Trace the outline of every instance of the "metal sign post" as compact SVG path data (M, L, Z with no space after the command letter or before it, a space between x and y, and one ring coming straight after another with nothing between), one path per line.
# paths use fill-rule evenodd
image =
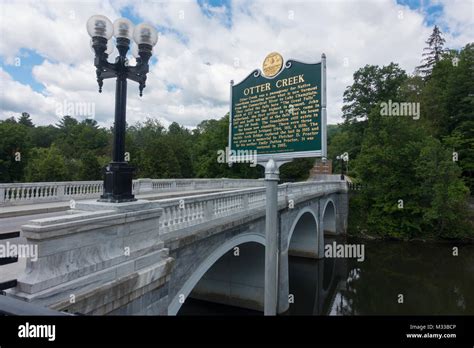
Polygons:
M264 315L276 315L278 304L278 272L280 251L278 246L279 242L278 198L279 166L290 161L275 161L272 157L266 162L260 164L265 166L266 207L265 232L266 245L265 246L265 266L264 299Z

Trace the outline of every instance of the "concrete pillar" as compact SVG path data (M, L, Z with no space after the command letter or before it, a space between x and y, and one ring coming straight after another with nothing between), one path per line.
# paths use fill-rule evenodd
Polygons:
M279 283L278 298L278 302L277 313L282 314L288 311L289 307L289 271L288 250L286 247L281 247L279 262Z
M278 284L278 227L278 189L279 173L278 166L271 158L267 163L265 169L266 203L266 234L265 263L265 298L264 315L276 315L277 308Z
M5 200L5 189L4 187L0 187L0 205L4 204Z
M319 200L317 204L317 211L319 212L318 217L319 215L318 232L318 252L319 258L324 258L324 229L323 212L324 206L321 202L321 200Z
M346 193L340 193L336 195L337 199L336 208L336 231L338 235L347 233L348 224L349 204L349 196L346 191Z
M248 194L246 194L242 197L243 201L242 204L243 208L243 212L244 211L248 210L249 206L249 198Z
M58 183L57 188L57 194L58 200L62 201L63 200L67 199L65 194L66 184L62 183Z

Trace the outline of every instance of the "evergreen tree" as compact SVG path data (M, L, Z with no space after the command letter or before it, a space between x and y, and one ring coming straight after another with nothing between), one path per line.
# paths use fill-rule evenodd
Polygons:
M23 112L21 116L18 121L18 123L28 127L34 127L34 125L30 117L30 114L26 112Z
M425 43L429 46L424 48L423 58L420 66L416 67L416 71L424 77L430 77L433 67L441 60L442 55L444 52L444 46L445 40L442 36L442 32L440 31L439 27L435 25L432 33Z

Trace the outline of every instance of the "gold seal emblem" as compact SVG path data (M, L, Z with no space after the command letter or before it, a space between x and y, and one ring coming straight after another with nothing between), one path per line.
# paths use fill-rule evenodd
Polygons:
M276 52L271 52L273 53L268 54L264 60L263 65L263 71L264 75L268 77L272 77L279 73L282 68L283 64L283 58L280 54Z

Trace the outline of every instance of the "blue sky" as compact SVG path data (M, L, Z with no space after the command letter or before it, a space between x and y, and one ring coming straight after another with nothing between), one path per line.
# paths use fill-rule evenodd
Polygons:
M30 85L35 91L42 92L44 88L42 84L36 81L32 76L32 70L34 66L39 65L44 61L43 57L32 50L26 48L22 48L18 55L21 60L21 65L18 66L17 63L9 64L5 64L3 59L1 60L2 68L6 71L16 80L24 84Z
M407 6L413 10L420 10L423 12L426 24L430 26L439 25L444 32L449 30L443 23L438 20L442 16L443 10L443 6L442 4L429 1L417 0L397 0L397 3L403 5Z
M0 46L2 87L0 119L32 109L32 117L42 122L51 122L58 115L50 116L54 106L68 100L86 100L97 105L98 121L109 125L113 115L109 105L113 98L113 86L108 80L102 95L96 95L93 59L84 25L90 15L101 12L113 19L121 16L129 18L135 25L145 20L154 25L161 34L151 62L151 71L143 99L135 97L135 86L130 86L129 118L137 121L150 117L156 117L166 124L175 120L192 127L204 119L221 117L228 108L228 81L241 79L259 64L267 52L277 50L291 58L313 60L324 51L328 56L331 90L328 97L331 103L330 122L338 122L344 88L350 84L353 72L365 64L387 64L392 61L399 63L410 74L420 59L424 43L435 23L444 31L447 47L459 48L473 40L473 0L364 0L356 2L351 0L286 1L212 0L161 2L124 0L117 1L46 1L42 6L37 2L5 0L2 4L0 27L4 41Z

